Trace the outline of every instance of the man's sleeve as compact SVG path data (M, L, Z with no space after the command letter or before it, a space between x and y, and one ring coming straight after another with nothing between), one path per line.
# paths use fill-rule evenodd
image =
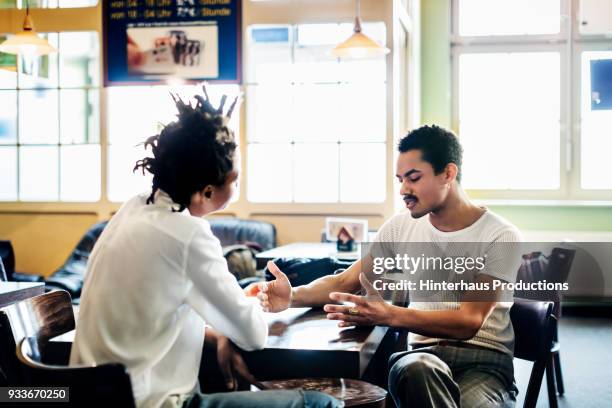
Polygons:
M229 271L219 243L215 239L204 232L197 231L187 250L186 275L193 285L187 294L186 300L203 318L205 322L230 339L238 346L245 350L262 349L267 341L268 327L262 310L254 298L247 298L234 277Z

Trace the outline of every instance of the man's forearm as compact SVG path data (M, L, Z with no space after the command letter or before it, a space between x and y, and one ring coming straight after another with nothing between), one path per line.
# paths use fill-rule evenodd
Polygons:
M354 292L360 288L359 279L359 274L361 270L361 261L357 261L345 271L337 275L333 275L325 276L314 281L307 285L297 287L292 290L292 294L291 307L321 306L330 302L329 294L332 292Z
M483 321L482 314L469 312L464 310L436 310L426 311L394 306L390 307L389 326L406 329L414 333L429 337L462 340L466 340L472 338L478 331L482 325Z

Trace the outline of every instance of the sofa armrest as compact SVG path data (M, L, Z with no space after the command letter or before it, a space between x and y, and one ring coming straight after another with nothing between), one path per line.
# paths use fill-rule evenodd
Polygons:
M12 280L18 282L43 282L44 280L43 276L38 275L28 274L16 272L14 272L12 276Z

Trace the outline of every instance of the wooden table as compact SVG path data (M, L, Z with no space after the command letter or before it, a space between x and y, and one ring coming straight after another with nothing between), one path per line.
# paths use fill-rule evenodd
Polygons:
M339 377L368 380L378 384L366 374L377 351L382 353L376 373L386 369L389 345L393 340L389 339L387 327L367 327L356 329L339 328L337 322L326 320L326 314L322 309L300 308L293 308L277 314L266 313L270 331L267 343L263 350L242 353L252 373L260 380L314 377ZM218 387L224 385L216 363L215 350L205 350L200 378L205 392L219 391ZM55 355L69 355L75 331L71 331L50 340L46 351ZM219 380L219 384L213 384L214 380ZM386 344L383 348L383 338Z
M360 245L357 245L358 251L354 252L337 252L336 243L327 243L299 242L282 246L265 251L256 255L258 269L265 267L267 262L277 258L302 258L319 259L329 257L337 258L341 260L356 261L359 257L359 251Z
M0 307L8 306L13 303L27 299L44 293L45 284L41 282L4 282L0 282Z
M267 314L270 331L267 343L263 350L244 353L245 358L254 375L260 380L313 377L341 377L358 379L362 378L373 357L387 332L387 327L369 327L354 329L338 327L338 322L326 320L326 314L322 309L300 308L293 308L277 314Z

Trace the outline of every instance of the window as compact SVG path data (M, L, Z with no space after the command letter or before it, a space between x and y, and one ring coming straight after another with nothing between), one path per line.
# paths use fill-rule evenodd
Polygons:
M246 87L248 147L247 152L248 200L252 202L288 202L311 203L353 202L383 202L386 196L386 65L384 57L367 60L338 60L330 54L332 47L351 35L352 24L303 24L291 26L252 25L248 28L247 82ZM385 23L370 23L364 25L364 31L381 43L385 43Z
M463 53L459 59L459 132L465 152L464 167L464 186L469 189L528 189L554 190L560 187L559 117L560 111L560 57L558 52L516 52L500 53L488 52L484 53Z
M463 184L480 198L496 198L611 199L612 180L606 176L606 153L612 146L607 135L612 124L612 105L595 103L598 96L592 81L602 69L607 69L606 79L612 75L610 46L612 42L605 32L585 34L579 25L578 9L568 0L453 0L453 17L454 123L465 149Z
M46 34L50 42L58 49L58 53L39 58L39 76L35 77L12 71L0 70L0 186L0 201L98 201L100 196L99 91L99 40L96 32L63 32Z
M492 36L515 35L553 34L559 33L560 29L561 16L560 0L458 0L458 9L459 17L458 26L459 36Z
M151 154L150 148L145 152L143 142L149 137L159 133L165 125L175 120L176 111L175 104L169 93L177 93L184 101L191 100L195 94L201 93L200 89L193 86L138 86L136 87L107 87L108 115L108 197L110 201L120 202L130 198L137 193L150 190L152 177L147 171L144 177L141 173L132 173L136 161ZM239 89L237 85L212 85L208 84L207 91L214 105L218 104L223 93L230 96L239 94ZM239 117L237 111L232 117L231 128L234 129L238 139ZM238 194L234 194L234 200L238 199ZM226 108L230 105L228 101Z

